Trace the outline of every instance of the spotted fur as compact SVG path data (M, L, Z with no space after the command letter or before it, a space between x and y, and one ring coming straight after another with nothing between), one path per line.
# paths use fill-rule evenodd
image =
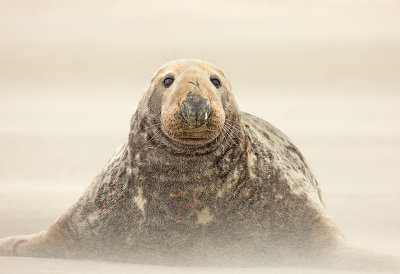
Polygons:
M211 65L200 61L180 61L167 64L154 76L137 110L133 116L128 140L119 149L77 202L53 225L44 233L32 236L6 239L0 245L0 254L28 256L91 258L160 264L270 264L279 263L290 264L292 258L297 258L297 263L308 256L326 253L343 243L343 236L326 215L318 183L301 153L284 134L262 119L239 111L234 100L229 84L222 72ZM162 106L169 100L158 83L167 72L174 71L183 74L193 68L218 74L222 82L219 106L223 112L224 123L219 135L205 144L193 147L180 144L170 139L161 127ZM201 79L201 85L210 79ZM197 74L191 70L191 77Z

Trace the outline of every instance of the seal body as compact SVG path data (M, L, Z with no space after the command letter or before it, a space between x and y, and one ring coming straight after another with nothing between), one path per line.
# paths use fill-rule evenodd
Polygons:
M242 114L243 129L240 137L243 142L233 136L231 141L209 153L192 155L165 153L156 144L142 145L142 140L134 135L117 153L101 175L90 188L88 192L72 211L80 242L87 240L94 241L84 244L91 249L83 252L91 256L91 250L100 250L106 254L98 254L107 258L115 256L136 262L184 264L212 262L218 264L234 259L237 263L252 262L265 262L265 257L277 259L275 255L291 251L302 252L324 245L329 246L335 235L339 235L325 215L317 183L297 149L278 131L268 124L251 115ZM88 237L87 232L93 233L93 237Z
M286 136L264 120L239 111L232 94L230 85L221 71L209 64L201 61L187 60L169 63L160 69L150 82L147 91L132 118L128 140L119 149L77 202L54 224L47 230L38 234L4 239L0 245L0 255L82 258L93 258L155 264L206 265L290 264L307 261L310 257L319 258L324 254L331 254L343 246L344 236L326 215L318 184L303 156Z

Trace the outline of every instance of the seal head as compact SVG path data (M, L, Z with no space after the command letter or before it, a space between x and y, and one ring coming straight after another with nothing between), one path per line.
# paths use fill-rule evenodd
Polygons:
M146 113L146 117L138 117L138 123L144 120L149 124L145 128L154 127L148 134L153 135L163 135L163 137L157 136L157 140L162 139L164 145L190 149L192 152L205 147L215 147L222 142L227 125L231 121L239 119L239 111L231 93L231 88L229 83L222 72L211 64L196 60L189 60L184 62L172 61L161 68L151 80L146 95L138 108L146 108L139 113ZM148 141L153 137L149 136Z

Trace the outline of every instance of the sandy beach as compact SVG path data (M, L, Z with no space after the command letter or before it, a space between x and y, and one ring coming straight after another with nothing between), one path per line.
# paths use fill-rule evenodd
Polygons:
M396 1L208 1L187 3L183 1L156 2L126 1L2 1L0 8L0 159L0 237L34 233L46 228L77 200L94 177L99 173L115 150L127 137L130 119L152 74L164 63L175 58L195 58L210 61L222 69L230 80L240 109L259 116L273 124L291 138L309 162L320 184L328 213L354 245L400 256L400 156L400 4ZM332 273L328 270L286 268L224 269L178 268L70 260L0 257L0 273L249 273Z

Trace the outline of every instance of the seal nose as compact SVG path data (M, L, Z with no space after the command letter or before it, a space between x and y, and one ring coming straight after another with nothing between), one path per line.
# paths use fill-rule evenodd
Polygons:
M194 127L199 127L204 125L210 114L210 104L209 99L203 97L197 93L189 92L184 100L182 101L181 106L182 114L184 118L188 123L190 125Z

